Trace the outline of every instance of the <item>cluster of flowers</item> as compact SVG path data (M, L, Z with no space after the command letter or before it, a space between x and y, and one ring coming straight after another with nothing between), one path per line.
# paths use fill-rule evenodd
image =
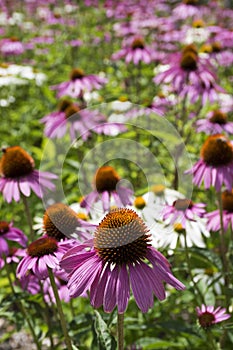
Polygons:
M127 67L156 64L155 75L152 80L162 91L142 108L132 107L124 113L122 122L115 121L94 109L88 109L88 96L107 86L108 80L105 75L88 74L78 67L71 69L70 80L51 86L58 100L58 109L41 118L46 138L62 138L69 132L72 142L79 137L85 142L94 134L114 136L127 131L127 121L135 118L144 117L153 112L162 118L178 104L183 101L182 115L178 116L182 122L189 122L205 140L200 152L200 158L192 168L185 172L193 176L193 184L201 188L203 181L205 189L215 188L219 198L220 208L212 212L206 212L204 203L196 203L177 191L156 185L141 197L135 197L133 191L121 184L121 178L113 167L105 165L96 170L93 191L85 195L79 204L80 215L64 203L54 203L46 209L43 218L43 236L29 243L22 231L5 221L0 221L0 268L10 263L17 263L16 275L20 286L32 294L40 292L38 281L44 280L44 292L50 301L54 299L48 277L50 268L54 273L61 298L66 301L74 297L89 295L91 305L97 308L103 306L104 312L111 312L116 306L119 313L124 313L128 305L131 290L139 308L145 313L154 305L154 294L160 301L165 299L164 281L180 291L186 287L172 273L169 261L155 248L164 247L173 250L180 244L184 247L206 247L205 240L214 231L224 235L230 225L233 230L233 144L229 138L233 131L233 123L228 118L232 108L232 99L218 82L218 65L228 67L233 63L232 42L232 30L206 24L209 16L214 10L216 17L220 16L214 8L214 2L208 7L195 1L184 1L180 4L171 6L165 1L150 1L150 6L145 6L143 1L117 2L106 0L104 6L108 19L114 15L116 20L125 19L114 24L115 36L124 37L121 50L112 54L110 60L118 64L123 58ZM0 164L0 189L6 202L19 201L21 197L29 197L32 191L41 199L46 189L55 190L56 175L36 170L33 158L18 145L4 148ZM197 311L200 325L205 328L230 317L225 309L202 305ZM0 41L0 50L3 56L22 55L27 48L16 38L5 38ZM42 6L37 15L49 23L63 23L65 19ZM173 15L168 17L155 15L157 5L162 13L171 10ZM187 117L186 104L198 107ZM200 111L209 108L205 118L200 118ZM189 19L191 24L176 26L185 19ZM37 44L35 39L33 43L28 43L27 50ZM228 20L230 15L224 12L221 18ZM23 249L16 249L11 242L19 244ZM70 44L77 47L83 43L79 41ZM91 220L99 211L98 219ZM74 25L72 20L65 25ZM156 39L152 32L156 28ZM52 36L48 44L53 42Z

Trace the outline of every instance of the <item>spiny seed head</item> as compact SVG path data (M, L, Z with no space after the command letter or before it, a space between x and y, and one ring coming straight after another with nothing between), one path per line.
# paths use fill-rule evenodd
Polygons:
M73 115L79 112L80 110L80 109L77 105L73 104L70 104L65 110L65 115L67 119Z
M44 215L43 220L43 227L44 231L48 236L53 237L57 240L59 240L71 235L79 225L77 216L75 212L71 208L66 205L62 203L55 203L47 208Z
M197 55L194 53L190 51L185 53L184 53L181 58L180 64L181 68L187 71L195 71L197 68Z
M75 80L83 78L85 75L83 70L79 68L74 68L71 72L70 76L71 80Z
M144 41L143 39L138 37L139 38L135 38L132 43L131 46L133 50L139 48L139 49L143 49L145 45L144 46Z
M223 125L227 123L227 115L221 111L219 110L214 110L212 115L210 119L208 120L212 123Z
M58 247L58 244L55 238L51 237L47 237L45 236L38 239L30 244L27 249L28 255L30 255L32 257L42 257L42 256L51 254L57 251Z
M140 197L136 197L134 201L134 205L137 209L141 209L141 210L146 206L146 202L143 197L139 196Z
M202 53L211 53L212 51L212 46L209 44L203 44L200 48L199 52L200 51Z
M148 234L148 230L142 219L131 209L120 208L110 212L106 215L97 228L94 234L94 246L97 253L102 260L109 263L120 265L130 263L135 263L145 258L149 244L151 235Z
M228 139L223 135L219 134L215 134L217 135L212 135L207 138L203 145L201 149L201 156L205 163L210 166L220 166L227 165L233 161L233 149L232 145Z
M65 100L60 101L58 106L58 110L61 112L64 112L71 104L72 106L72 102L67 99L63 99Z
M203 28L205 25L204 21L201 19L197 19L193 21L192 26L192 27L197 28Z
M185 233L185 229L181 223L174 223L173 225L174 231L180 234L181 234Z
M161 184L159 184L152 186L152 188L151 189L154 194L158 196L163 196L164 194L165 188L166 188L165 186Z
M178 199L173 202L173 208L174 206L177 210L184 211L187 209L191 209L193 205L193 202L191 200L187 199Z
M212 52L217 53L221 51L222 50L222 46L220 42L216 42L212 43Z
M226 190L226 191L223 192L221 196L222 196L222 204L223 210L225 210L229 212L233 212L233 194L232 190L231 192Z
M5 221L0 221L0 235L7 233L9 230L9 223L8 223Z
M116 190L116 186L120 179L119 175L117 173L113 167L109 166L102 166L96 171L94 182L95 182L96 190L101 193L102 192L107 191L111 192Z
M5 177L10 178L16 178L22 176L28 175L29 174L33 171L34 167L34 161L32 157L23 149L19 146L13 146L7 148L3 150L3 154L1 159L0 160L0 174Z
M201 327L206 328L207 328L214 324L215 318L214 314L211 313L207 311L203 313L198 317L199 322L201 326Z
M182 53L183 55L188 53L192 53L196 55L198 55L198 51L196 46L193 44L190 44L186 45L184 48L183 46Z

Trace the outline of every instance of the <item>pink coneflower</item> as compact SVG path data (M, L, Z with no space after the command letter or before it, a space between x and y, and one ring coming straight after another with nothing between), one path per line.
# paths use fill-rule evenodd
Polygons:
M43 221L43 227L44 233L48 236L53 237L58 240L63 240L67 238L74 238L80 240L84 240L92 238L91 232L96 228L96 225L84 220L80 219L76 213L68 206L62 203L55 203L47 208L44 214Z
M131 45L123 47L121 50L113 54L112 57L113 60L118 60L124 58L127 65L131 62L138 66L139 62L143 62L148 65L153 59L153 55L155 54L155 51L149 47L145 45L144 41L142 37L136 36L138 37L133 38Z
M174 201L172 205L166 205L163 211L163 220L167 220L170 224L174 224L175 222L179 222L184 226L182 227L186 227L186 221L196 221L196 217L203 217L206 211L204 209L206 205L203 203L193 203L191 200L187 199L178 199Z
M206 8L200 5L200 1L198 0L183 0L174 8L173 13L174 18L181 19L179 20L184 20L190 17L194 17L195 16L200 18L204 14L206 13Z
M200 96L199 92L200 88L208 90L210 87L214 86L216 79L216 75L214 74L213 67L208 59L199 56L195 45L191 44L183 48L182 52L174 53L169 56L168 60L169 68L162 72L157 75L153 80L156 84L167 83L171 83L176 92L183 96L186 94L190 94L190 98L194 99L196 95Z
M218 307L215 309L214 310L214 306L207 306L203 304L202 304L201 308L197 307L196 310L198 317L198 321L201 327L204 328L208 328L212 326L217 323L221 322L230 318L232 316L231 315L226 313L226 309L224 308Z
M97 171L94 178L94 183L95 189L90 193L84 197L80 204L82 207L86 208L89 213L94 203L100 200L102 201L103 209L105 211L109 211L110 207L110 200L112 196L115 202L118 207L129 205L131 204L131 196L133 195L133 191L125 187L120 184L120 177L114 168L110 166L101 166Z
M24 278L27 274L29 270L33 272L39 279L44 279L48 277L48 268L54 269L59 268L59 263L64 253L72 247L73 241L66 240L59 243L55 238L45 235L30 244L27 249L27 254L20 262L16 270L16 274L19 279Z
M228 121L228 117L226 113L225 113L220 110L217 109L212 111L208 114L206 119L199 119L196 123L196 128L197 132L204 132L207 134L220 134L224 132L228 133L229 134L233 134L233 122Z
M215 187L216 191L220 191L223 183L229 191L232 189L233 181L233 148L232 144L225 136L220 134L208 136L201 149L201 159L197 162L194 165L191 169L186 172L193 175L193 183L199 187L204 180L204 185L206 190L212 186Z
M12 241L16 242L23 247L25 247L27 243L27 238L23 232L19 229L13 226L13 222L7 223L9 222L4 221L0 221L0 256L4 256L2 255L8 256L10 251L9 244L8 246L8 241Z
M2 39L0 42L0 51L2 55L7 56L14 55L18 55L22 54L25 50L24 46L17 38L13 37L12 38Z
M132 290L136 302L138 306L143 312L147 312L149 308L153 307L153 293L160 300L165 300L165 293L163 282L168 283L179 290L183 290L185 286L173 276L168 263L164 256L150 245L150 235L146 226L142 220L133 210L121 208L110 212L107 214L96 229L93 242L86 242L86 244L78 245L65 254L61 262L61 267L70 273L68 284L71 297L76 297L86 291L90 290L90 296L91 306L99 308L102 304L105 312L111 312L117 305L118 309L118 313L124 313L127 307L130 296L130 290ZM89 251L85 249L89 247Z
M79 136L85 141L94 133L100 134L111 135L115 135L126 131L126 127L122 124L118 123L109 123L104 115L94 110L82 109L76 104L68 100L62 100L59 106L59 110L51 113L41 119L41 122L45 124L44 132L47 137L52 138L60 138L64 136L69 128L70 137L73 142Z
M25 256L25 249L20 249L13 247L9 247L7 256L6 253L4 253L2 254L6 256L3 259L1 256L2 255L0 251L0 268L1 270L5 265L5 263L9 264L16 263L18 264L21 258L21 257ZM2 245L2 243L0 243L1 247Z
M69 302L71 298L70 297L69 290L67 286L67 282L56 277L55 278L55 282L57 287L58 293L60 300L61 300L67 303ZM56 304L56 302L53 289L51 285L50 279L46 279L43 284L43 289L44 297L45 301L49 304L53 303Z
M19 146L6 147L8 148L3 149L3 155L0 161L0 190L3 194L5 200L9 203L14 199L17 203L20 199L20 192L27 197L31 195L31 190L40 198L41 198L45 189L54 190L56 186L49 179L56 179L57 176L49 172L45 172L39 171L34 169L35 164L33 158L23 149Z
M59 98L63 96L69 96L73 98L77 98L83 95L84 92L88 91L88 92L93 90L96 89L96 90L100 89L103 85L107 83L107 79L106 78L95 75L86 75L82 69L76 68L74 69L73 69L70 75L70 80L51 87L52 90L58 90L57 97Z
M221 194L222 200L222 205L223 213L222 217L223 221L223 228L226 232L230 224L233 230L233 194L232 190L231 192L226 190ZM219 209L212 212L207 213L205 216L207 219L207 226L208 230L213 231L219 231L221 228L221 222L220 211Z

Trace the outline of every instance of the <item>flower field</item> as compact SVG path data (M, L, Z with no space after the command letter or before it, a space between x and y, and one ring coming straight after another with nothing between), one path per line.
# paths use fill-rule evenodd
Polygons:
M22 1L0 0L0 100L1 122L0 189L0 349L73 350L108 350L191 349L230 350L233 346L232 324L233 298L233 69L233 5L231 1L203 0L81 0L28 0Z

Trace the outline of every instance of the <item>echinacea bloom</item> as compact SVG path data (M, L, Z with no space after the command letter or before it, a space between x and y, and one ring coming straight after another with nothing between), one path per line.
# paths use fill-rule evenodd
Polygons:
M208 58L202 57L199 55L196 46L192 44L183 47L182 52L174 53L170 54L168 59L169 67L164 71L158 74L153 80L156 84L167 83L171 83L174 89L179 95L183 97L187 95L192 101L200 97L200 89L204 90L210 90L210 88L215 86L216 80L216 76L214 72L214 69Z
M199 132L204 132L207 134L220 134L224 132L228 134L233 134L233 122L229 121L228 118L227 114L223 112L220 110L216 109L216 110L211 111L208 115L206 119L199 119L196 123L196 131Z
M20 260L24 255L25 257L25 249L13 247L9 247L7 257L4 252L3 257L1 257L1 251L0 254L0 269L1 269L5 266L5 262L6 264L10 264L14 263L18 264Z
M215 309L214 310L214 306L207 306L203 304L202 304L201 308L197 307L196 310L198 318L198 321L201 327L206 329L216 324L217 323L224 321L230 318L231 317L229 313L228 315L225 308L218 307Z
M100 89L103 85L107 83L107 79L103 77L96 75L90 74L92 75L86 75L83 70L78 68L74 68L71 73L70 76L70 80L51 87L52 90L57 90L57 97L59 98L63 96L69 96L73 98L77 98L83 95L84 92L88 91L96 90Z
M195 16L200 18L206 11L207 8L202 6L199 0L184 0L179 3L178 3L176 7L174 8L173 13L174 18L184 20L190 17L194 17Z
M115 202L118 207L129 205L132 203L131 198L133 194L132 190L120 184L120 177L114 168L110 166L101 166L97 171L94 178L94 183L95 189L90 193L84 197L80 204L82 207L86 208L89 213L94 203L100 200L102 201L103 209L105 211L109 211L110 207L110 201L112 196Z
M92 306L96 308L103 306L105 312L112 312L117 305L118 313L124 313L127 307L131 289L138 307L144 312L147 312L149 308L153 307L154 300L153 293L160 300L165 300L165 292L163 282L170 284L178 290L182 290L186 287L173 276L166 258L154 248L150 244L151 235L143 221L133 210L125 208L120 208L109 212L97 227L94 236L94 240L81 245L77 245L65 254L60 264L63 269L69 273L68 288L69 288L71 297L76 297L86 291L90 290L90 301Z
M33 158L22 148L19 146L6 147L8 148L3 149L3 155L0 161L0 190L3 194L4 199L9 203L14 199L17 203L20 199L20 191L24 196L29 197L31 193L31 189L39 198L41 198L45 189L54 190L56 186L49 180L58 178L57 176L49 172L45 172L39 171L34 169L35 166Z
M126 64L128 64L131 62L138 66L139 62L143 62L146 64L148 64L153 60L154 50L146 46L142 37L137 36L135 37L134 37L130 45L124 47L119 51L113 54L112 57L113 60L117 60L123 58L125 59Z
M208 137L204 143L201 149L201 159L195 163L193 167L185 173L193 175L193 183L200 187L203 181L205 189L209 189L212 185L217 190L215 191L220 192L223 183L230 192L233 184L233 147L231 142L227 138L227 137L221 134L216 134Z
M41 122L45 124L44 134L50 138L60 138L64 136L69 128L70 137L73 142L77 137L81 137L83 141L86 141L93 133L109 135L116 134L126 131L126 127L122 124L118 123L109 123L104 115L98 112L97 110L81 109L83 107L65 99L60 102L58 110L47 115L41 119Z
M224 232L227 231L227 230L230 225L233 230L233 191L229 191L225 190L227 191L222 192L221 196L222 198L222 204L223 214L222 212L223 228ZM205 216L207 219L207 229L211 231L218 232L221 228L221 219L220 210L218 209L213 211L206 214Z
M13 222L7 223L9 222L4 221L0 221L0 256L8 256L10 251L9 244L8 246L8 241L12 241L17 242L20 246L25 247L26 247L27 242L27 238L25 234L19 229L13 226Z
M61 259L65 252L69 250L73 246L73 241L67 240L61 241L63 242L58 242L55 238L44 235L40 238L32 242L27 248L27 252L26 256L22 259L17 267L16 274L19 279L23 278L27 275L28 271L32 271L39 279L44 279L48 277L48 268L54 269L54 270L59 268L59 263Z
M205 209L204 209L206 205L203 203L194 203L190 200L185 198L183 199L178 199L174 201L172 205L166 205L163 211L163 220L167 220L168 224L173 224L178 221L179 222L185 227L186 227L186 222L189 221L196 221L196 217L202 217L205 213Z
M10 38L2 39L0 42L0 51L2 55L6 56L15 55L13 56L22 54L25 50L25 48L22 42L18 41L20 40L15 37Z
M62 203L55 203L47 208L44 214L43 221L43 229L45 234L50 237L54 237L57 241L67 238L74 238L80 240L84 240L92 238L92 236L90 232L96 228L96 225L93 224L79 218L77 214L68 206Z

